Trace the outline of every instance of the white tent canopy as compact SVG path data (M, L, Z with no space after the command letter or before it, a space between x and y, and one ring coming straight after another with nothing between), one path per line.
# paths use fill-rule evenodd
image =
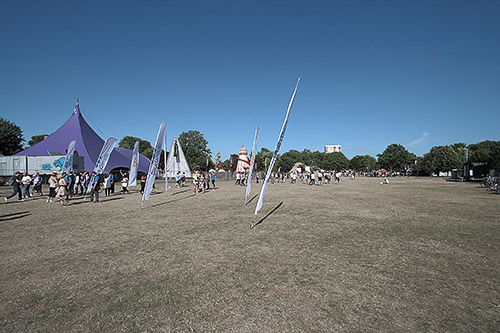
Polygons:
M173 140L166 164L167 174L168 177L174 177L180 170L180 174L184 173L187 178L191 178L191 173L183 152L176 135Z

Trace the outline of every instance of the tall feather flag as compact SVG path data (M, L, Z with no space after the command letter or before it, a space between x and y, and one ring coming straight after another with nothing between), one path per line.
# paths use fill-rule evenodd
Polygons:
M230 155L230 167L234 166L233 165L233 162L232 155Z
M164 167L165 185L165 191L167 191L170 187L168 183L167 164L167 154L166 150L167 144L167 137L166 132L165 130L164 139Z
M110 137L104 143L97 160L94 167L93 172L98 175L103 173L106 167L115 144L117 140L116 138ZM88 186L87 193L91 193L92 186Z
M253 220L251 226L253 229L257 214L262 207L263 201L267 188L273 167L280 149L286 129L290 111L292 107L293 103L298 87L300 80L300 76L297 81L296 86L292 95L283 124L281 129L275 149L268 169L266 175L255 211Z
M250 194L251 187L252 173L255 161L256 150L258 131L259 131L259 127L257 126L256 128L253 145L251 156L248 179L244 205L248 204L247 203L247 200Z
M138 165L139 163L139 141L135 141L134 147L132 155L130 171L129 180L129 186L136 186Z
M93 172L97 174L102 174L104 171L110 158L110 156L113 150L115 144L117 140L116 138L110 137L105 141L95 165Z
M142 200L141 205L144 200L148 200L153 186L158 169L159 159L161 155L161 150L165 134L166 122L162 121L160 125L159 129L155 143L154 149L149 168Z
M71 141L68 147L67 153L65 159L64 165L62 171L68 174L73 170L73 159L76 142L74 139L73 141Z

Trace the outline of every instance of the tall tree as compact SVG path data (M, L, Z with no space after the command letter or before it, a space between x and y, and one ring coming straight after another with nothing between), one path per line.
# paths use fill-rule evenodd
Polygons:
M268 149L263 147L260 152L259 151L256 155L255 163L257 163L257 169L259 170L263 170L265 169L266 161L267 159L267 166L269 166L269 164L273 155L273 152Z
M208 142L204 137L199 131L191 130L190 131L181 133L178 139L187 161L191 169L196 170L205 170L206 164L206 157L208 154L210 159L211 155L211 151L207 148Z
M451 171L453 169L460 168L463 164L463 159L461 155L451 146L433 146L429 152L430 153L425 154L422 162L422 166L425 171L429 173L435 173Z
M469 150L469 160L472 162L479 162L488 163L491 167L494 163L494 160L499 157L496 156L496 152L500 146L500 141L495 141L487 140L474 144L472 144L467 147Z
M7 155L12 155L22 150L23 146L22 144L24 140L21 128L14 123L0 117L0 154Z
M33 146L38 143L42 141L47 137L50 135L46 134L42 134L41 135L37 135L30 137L32 138L28 141L28 145L29 147Z
M329 170L344 170L348 168L349 166L349 161L345 155L341 152L333 152L331 153L323 153L322 152L323 156L320 166L322 169Z
M311 164L309 165L319 167L321 168L323 164L324 153L317 151L313 151L315 152L310 153Z
M376 163L376 159L373 157L369 155L355 155L350 161L350 168L357 171L367 171L374 170L375 168Z
M287 172L298 162L304 163L302 159L302 155L299 151L295 150L291 150L281 155L279 161L277 161L278 167L283 171Z
M301 152L302 158L302 160L304 164L309 166L313 165L313 163L311 155L312 154L311 150L307 149L305 149Z
M399 144L391 144L385 149L383 153L377 155L378 157L378 163L379 167L384 168L390 170L395 170L399 171L404 170L405 164L415 159L417 157L413 154L408 152L405 147Z
M139 141L139 153L149 158L150 159L152 155L153 151L153 148L150 142L146 140L141 139L137 137L131 136L124 136L120 141L118 145L118 147L133 150L136 141ZM148 157L148 155L149 151L150 153Z

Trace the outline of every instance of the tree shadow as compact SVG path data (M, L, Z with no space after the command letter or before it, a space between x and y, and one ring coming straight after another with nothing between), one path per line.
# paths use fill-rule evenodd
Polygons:
M251 229L260 224L266 219L273 213L282 206L283 202L281 202L273 209L261 219L257 222L252 224Z
M23 212L12 213L10 214L0 215L0 222L13 220L25 217L31 215L31 212L27 211L23 211Z

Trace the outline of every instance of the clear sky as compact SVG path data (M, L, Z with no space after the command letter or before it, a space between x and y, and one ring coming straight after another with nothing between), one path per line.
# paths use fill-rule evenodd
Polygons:
M341 144L348 159L357 154L377 156L391 143L402 143L409 151L421 156L433 146L464 142L468 144L486 140L500 140L500 1L421 0L417 1L292 1L23 1L0 2L0 115L22 127L26 141L33 135L53 132L71 116L77 97L84 117L102 138L136 136L154 143L160 121L166 120L169 146L173 136L191 129L203 133L213 154L220 152L224 160L243 145L251 149L255 127L260 126L258 147L274 148L296 80L301 79L281 151L309 149L323 151L324 144Z

